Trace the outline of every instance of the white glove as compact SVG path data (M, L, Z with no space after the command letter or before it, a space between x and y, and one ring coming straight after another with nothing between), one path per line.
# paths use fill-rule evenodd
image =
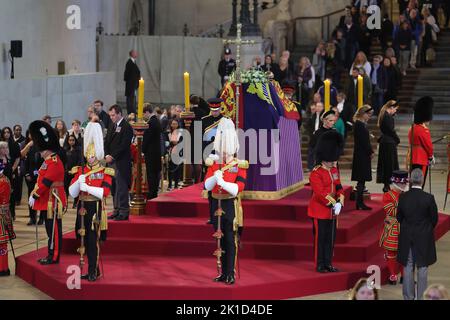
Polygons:
M220 170L218 170L214 172L214 177L215 177L217 182L220 182L218 181L223 180L223 172Z
M80 190L83 192L87 192L88 186L84 181L84 183L80 183Z
M337 202L333 207L334 214L337 216L339 215L342 209L342 204L339 202Z
M91 195L99 199L102 199L103 197L103 192L104 192L103 188L99 187L87 186L86 184L87 188L86 192L87 192Z
M33 207L35 203L35 199L32 194L31 196L30 194L29 200L29 204L30 208L34 208Z
M86 181L86 176L82 174L82 175L79 176L78 181L80 184L85 183Z
M235 183L225 182L222 178L219 182L218 180L218 185L220 186L231 195L234 197L236 197L238 193L238 185Z
M70 185L69 189L69 193L71 196L71 197L75 199L79 195L80 191L80 184L77 179L72 185Z
M434 165L435 165L436 162L435 159L434 155L433 155L430 161L431 164Z
M227 81L229 78L229 76L224 76L224 80Z
M213 160L214 161L218 161L219 160L219 156L215 154L211 154L207 157Z

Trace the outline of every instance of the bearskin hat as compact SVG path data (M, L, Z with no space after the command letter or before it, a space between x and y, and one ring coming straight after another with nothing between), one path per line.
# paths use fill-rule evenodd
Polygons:
M38 120L31 123L29 127L29 132L33 141L34 145L39 151L50 150L56 153L60 149L59 142L55 131L46 121Z
M338 161L342 151L343 147L343 137L335 130L333 129L324 133L320 136L316 146L316 162L319 163L323 161L331 162Z
M414 108L414 123L417 124L421 124L432 120L434 103L433 98L429 96L427 96L420 98L416 103L416 104Z

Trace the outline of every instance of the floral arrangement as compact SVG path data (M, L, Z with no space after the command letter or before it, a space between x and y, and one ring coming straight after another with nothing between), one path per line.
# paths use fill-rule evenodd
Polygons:
M257 69L248 69L250 70L245 70L241 71L241 83L247 84L247 83L251 84L252 83L266 83L270 82L265 72ZM234 72L229 79L233 82L234 82L236 78L236 74Z

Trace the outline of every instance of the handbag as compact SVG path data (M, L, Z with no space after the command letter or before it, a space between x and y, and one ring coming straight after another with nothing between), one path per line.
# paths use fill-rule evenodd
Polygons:
M428 63L433 62L436 60L436 53L434 49L435 48L428 48L426 51L426 60Z

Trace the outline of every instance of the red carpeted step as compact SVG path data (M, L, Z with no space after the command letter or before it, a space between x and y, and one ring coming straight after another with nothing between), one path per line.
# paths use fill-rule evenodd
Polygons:
M213 232L213 226L206 224L206 219L201 217L190 218L182 217L175 217L131 216L129 222L109 222L109 237L116 237L157 238L180 239L210 239ZM312 222L308 220L301 221L279 220L245 219L244 238L247 241L266 241L270 239L274 242L285 242L312 241ZM378 224L381 228L383 224L384 215L380 207L370 212L371 213L354 211L344 213L339 217L337 239L337 243L344 243L349 241L368 228Z
M366 269L371 264L382 265L383 261L381 256L376 257L368 263L344 263L336 265L342 272L330 274L320 274L314 271L314 263L301 261L295 262L288 261L243 259L240 263L240 277L234 286L227 286L221 283L215 283L211 280L216 276L216 266L214 258L178 258L160 256L154 257L135 255L103 255L104 277L93 283L82 281L80 290L68 290L67 281L69 276L66 272L69 265L78 265L78 255L65 255L59 265L41 266L36 263L33 253L19 257L17 275L29 283L57 299L190 299L220 300L237 299L283 299L348 289L362 276L367 276ZM386 278L386 270L382 267L382 280Z
M198 184L181 190L176 190L168 193L162 194L157 198L147 202L146 213L153 216L172 217L209 217L209 209L207 200L201 197L202 189L202 185ZM286 220L296 220L307 219L307 209L311 195L311 191L310 187L305 187L296 193L282 199L270 201L258 200L244 200L242 201L245 218ZM354 208L354 202L348 201L344 208L344 212ZM348 199L351 191L351 187L345 187L346 198Z

